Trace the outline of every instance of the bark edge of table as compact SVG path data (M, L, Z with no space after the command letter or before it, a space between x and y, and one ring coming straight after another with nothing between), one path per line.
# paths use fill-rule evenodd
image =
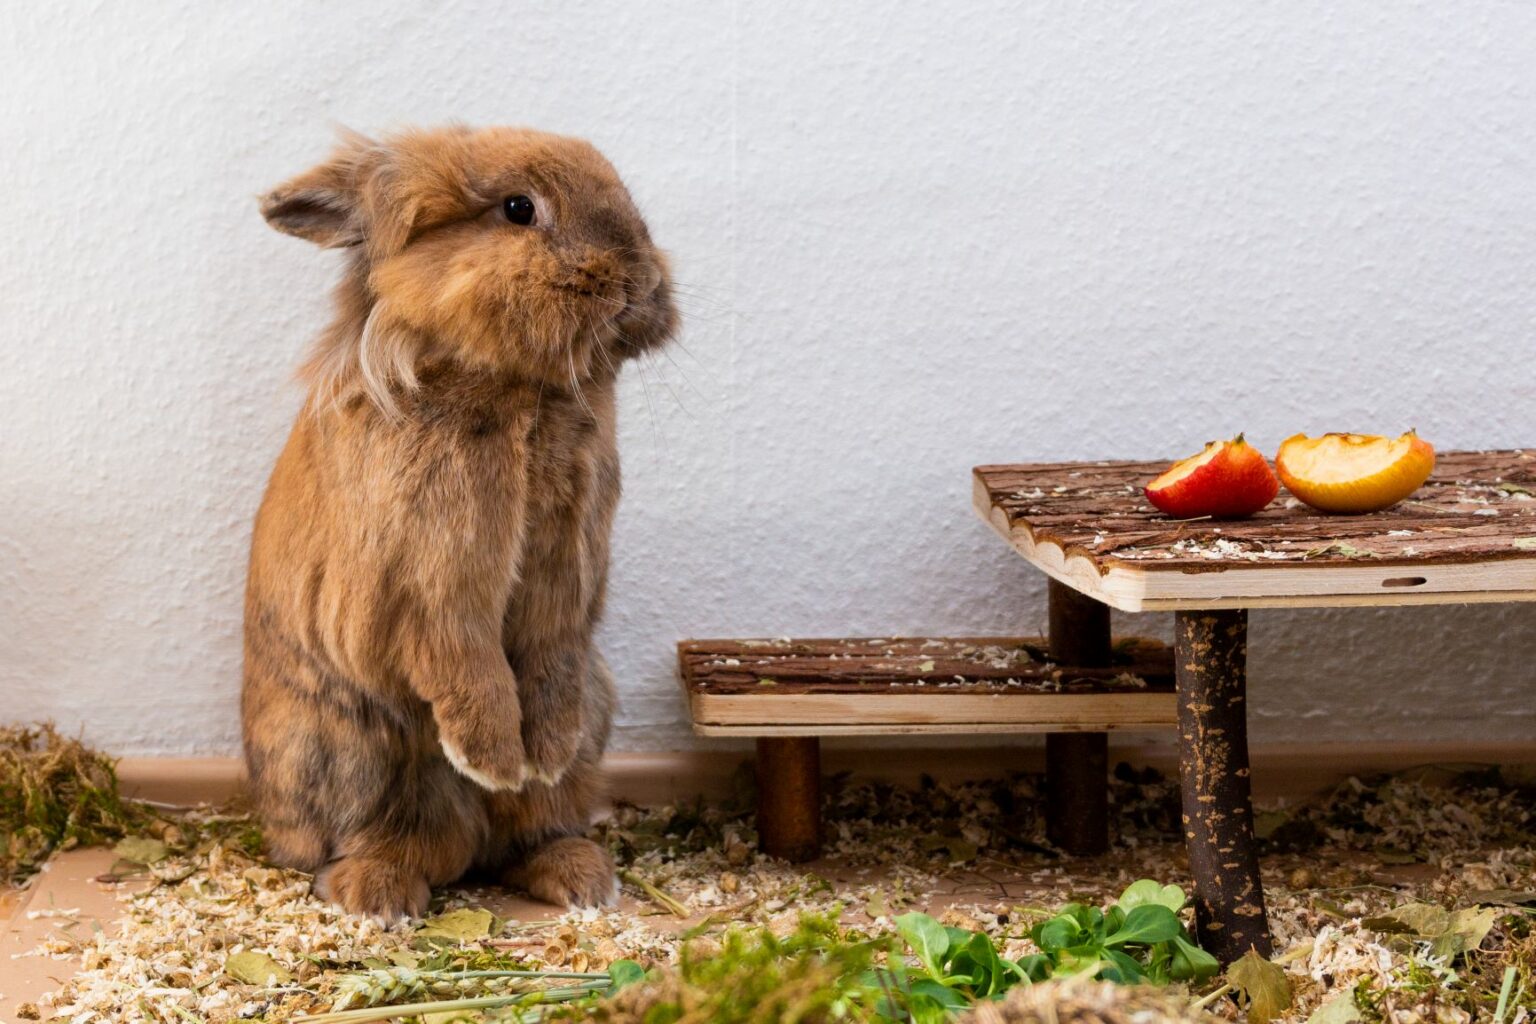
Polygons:
M1204 564L1195 571L1093 555L1079 547L1040 535L1023 519L1014 520L995 500L978 467L973 473L973 506L979 516L1021 556L1048 576L1114 608L1128 612L1279 607L1384 606L1453 603L1494 603L1536 601L1536 552L1478 561L1415 562L1380 559L1344 562L1248 563Z

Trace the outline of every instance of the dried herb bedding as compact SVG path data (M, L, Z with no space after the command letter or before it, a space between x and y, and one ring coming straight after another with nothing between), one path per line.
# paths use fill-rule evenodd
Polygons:
M598 970L623 957L658 966L676 963L684 947L708 956L733 925L760 925L781 936L795 930L804 912L835 912L857 932L886 933L902 911L925 907L951 925L987 931L1007 957L1030 952L1029 925L1068 898L1107 899L1139 876L1178 881L1185 875L1173 787L1151 774L1125 773L1114 789L1121 834L1111 855L1096 861L1060 861L1050 851L1035 815L1037 779L904 789L875 785L837 785L827 799L831 858L807 872L757 856L749 818L733 807L622 808L598 829L632 875L687 910L686 920L631 885L629 895L643 902L623 912L572 914L550 922L502 922L487 914L457 914L436 938L409 927L389 929L340 916L309 895L308 877L263 866L229 819L192 815L153 864L123 869L160 882L152 891L126 896L122 924L115 934L63 934L34 956L81 960L85 967L37 1009L78 1021L287 1019L328 1009L366 971L453 965ZM1505 1022L1528 1020L1536 1001L1536 944L1526 903L1536 904L1536 826L1532 788L1494 773L1429 772L1353 783L1307 808L1265 812L1259 824L1272 849L1264 864L1277 950L1296 997L1280 1019L1301 1021L1326 1004L1332 1020L1452 1020L1491 1019L1504 969L1512 965L1524 991L1506 1006ZM1162 1021L1178 1015L1137 1006L1140 995L1126 991L1061 998L1062 1019ZM987 1021L1042 1019L1042 992L984 1012ZM232 976L231 961L247 965L269 962L282 971L270 988ZM449 893L438 912L476 908L480 893ZM1487 925L1475 948L1448 957L1446 951ZM1208 1009L1232 1018L1237 1008L1220 995ZM1393 910L1422 903L1442 909L1444 920L1427 911ZM609 1008L599 1020L645 1019ZM1174 1005L1187 1006L1196 994L1173 994ZM1069 1010L1070 998L1092 1004Z
M4 837L0 852L0 885L25 879L55 850L108 842L145 825L150 817L141 806L119 797L114 760L58 733L51 724L28 727L0 727L0 834Z

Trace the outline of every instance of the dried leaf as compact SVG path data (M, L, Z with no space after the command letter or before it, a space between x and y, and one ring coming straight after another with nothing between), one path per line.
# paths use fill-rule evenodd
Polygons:
M199 870L199 865L190 861L184 860L157 864L151 867L151 874L160 881L168 884L182 881L190 877Z
M444 940L460 943L489 937L496 923L496 918L490 911L482 908L462 908L425 920L417 932L417 938Z
M1307 1019L1307 1024L1354 1024L1364 1020L1355 1002L1353 990L1346 990L1318 1006Z
M1378 847L1375 852L1375 856L1384 865L1402 865L1418 863L1422 862L1423 858L1412 852L1391 847Z
M1451 927L1452 915L1443 908L1433 904L1411 903L1390 910L1379 918L1371 918L1361 923L1374 930L1389 932L1404 932L1422 937L1434 938L1446 933ZM1389 926L1393 921L1401 927L1395 928Z
M471 1009L460 1009L458 1010L447 1010L423 1014L420 1019L425 1024L474 1024L485 1019L481 1012Z
M253 951L245 951L229 955L224 966L225 973L236 980L245 984L261 986L284 985L293 982L293 976L277 962L267 955Z
M919 671L926 673L934 671L935 667L935 662L932 660L927 660L920 663L918 667Z
M1225 976L1246 1007L1248 1021L1252 1024L1264 1024L1280 1016L1292 1003L1291 985L1283 969L1250 949L1242 958L1229 966Z
M1480 947L1494 925L1507 912L1498 908L1478 908L1474 907L1459 910L1450 915L1448 928L1436 938L1431 947L1431 954L1449 959Z
M1280 810L1268 810L1259 812L1254 815L1254 834L1257 839L1266 840L1272 837L1276 831L1291 820L1291 812Z
M1327 554L1335 553L1347 558L1377 558L1382 557L1376 552L1362 549L1343 541L1337 541L1305 551L1302 559L1308 559Z
M977 856L978 848L976 844L959 835L952 836L928 836L920 841L919 846L926 852L932 853L942 850L946 851L949 863L964 863L972 860Z
M1395 918L1387 915L1365 917L1360 920L1361 927L1383 934L1393 935L1397 934L1416 935L1414 929ZM1342 914L1335 915L1345 919L1350 915Z
M1504 888L1474 891L1467 895L1473 903L1480 904L1511 906L1536 906L1536 891Z
M119 841L113 849L114 855L121 860L140 865L151 865L168 857L168 848L161 840L145 837L129 836Z

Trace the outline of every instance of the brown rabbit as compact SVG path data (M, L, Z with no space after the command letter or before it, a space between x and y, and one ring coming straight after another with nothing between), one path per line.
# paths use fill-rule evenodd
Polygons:
M265 195L261 212L275 229L348 252L334 322L321 334L302 372L311 392L277 464L255 524L245 606L243 728L250 787L275 860L317 874L316 890L351 912L387 919L425 911L431 890L475 868L494 872L543 900L568 905L599 905L615 896L614 866L604 850L583 837L600 787L598 763L610 729L614 684L591 636L604 602L611 522L620 487L615 435L615 380L622 360L665 342L677 322L667 266L612 166L586 142L527 130L454 128L402 132L379 142L349 134L329 160Z

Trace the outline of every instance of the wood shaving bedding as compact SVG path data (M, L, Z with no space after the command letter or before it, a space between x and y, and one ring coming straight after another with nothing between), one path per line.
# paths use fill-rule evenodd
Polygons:
M464 944L465 954L512 958L530 967L600 970L623 956L648 965L674 962L686 930L705 940L735 926L760 925L786 935L805 911L839 912L848 925L870 933L889 930L896 915L923 908L953 924L989 931L1012 957L1029 951L1028 928L1038 915L1073 897L1103 903L1139 877L1189 884L1179 837L1176 786L1152 773L1123 771L1113 790L1118 838L1110 855L1092 860L1063 860L1048 846L1038 814L1041 782L1035 777L907 789L883 784L831 785L827 800L827 859L805 869L761 856L744 805L620 808L596 830L624 867L687 908L684 920L647 901L623 910L573 912L543 921L508 922ZM1286 1021L1304 1021L1317 1006L1363 985L1385 1008L1377 1020L1467 1020L1467 1012L1447 1003L1425 1008L1424 958L1408 943L1365 927L1361 921L1414 899L1460 907L1489 892L1536 890L1536 853L1531 792L1525 781L1427 770L1384 780L1352 780L1322 802L1262 814L1271 849L1263 865L1277 952L1298 992ZM412 926L386 928L342 915L310 895L308 876L266 866L226 839L184 857L192 873L139 894L125 893L122 920L113 931L59 935L28 955L84 964L38 1011L75 1022L285 1019L329 1008L341 979L369 964L409 963L423 954ZM226 970L232 955L248 951L267 957L292 979L268 988L236 980ZM1484 968L1498 971L1516 948L1518 926L1501 924L1490 934ZM441 896L434 913L477 904L484 894L458 889ZM1234 1004L1221 998L1210 1009L1235 1018ZM1529 1019L1519 1006L1505 1024Z

